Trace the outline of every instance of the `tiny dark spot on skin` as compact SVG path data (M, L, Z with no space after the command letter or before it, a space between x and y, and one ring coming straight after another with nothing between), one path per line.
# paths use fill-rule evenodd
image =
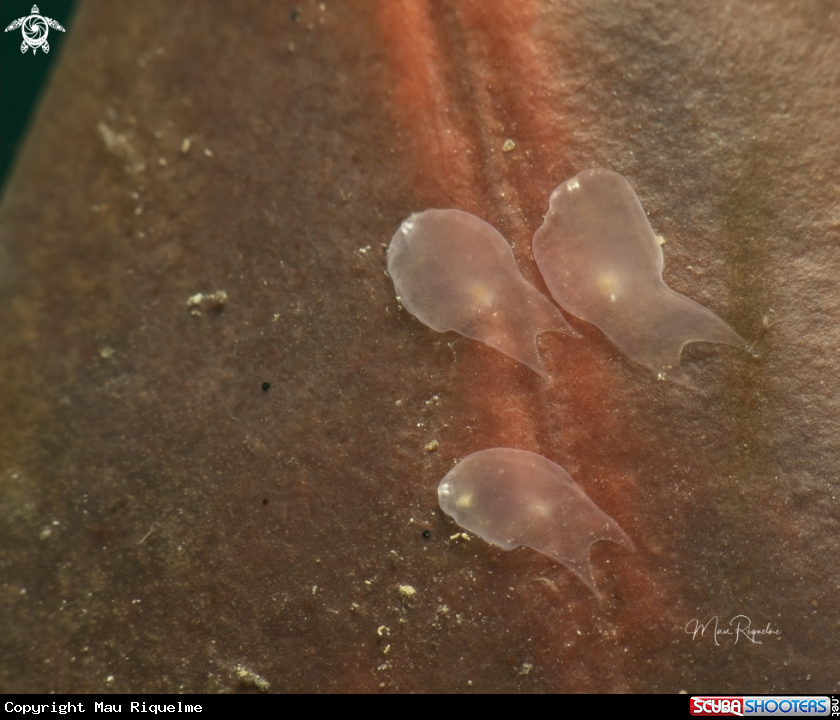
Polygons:
M268 392L270 390L271 386L270 382L267 382L267 381L262 383L262 389L264 392Z
M266 497L264 500L263 498L262 504L265 505L269 504L269 501Z
M424 530L422 534L425 539L429 539L431 537L431 533L430 530L426 529L428 530Z
M297 22L299 20L300 16L300 12L297 10L292 10L290 13L290 18L293 22Z

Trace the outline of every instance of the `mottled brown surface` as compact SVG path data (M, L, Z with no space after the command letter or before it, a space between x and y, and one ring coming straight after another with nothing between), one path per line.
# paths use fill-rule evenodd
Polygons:
M835 3L455 2L335 3L325 5L269 3L88 3L80 8L48 92L0 208L0 514L0 689L7 691L247 691L259 683L238 665L268 680L272 691L839 691L839 687L840 264L840 10ZM475 341L432 332L397 307L381 249L405 216L427 207L456 207L478 213L511 240L524 275L544 290L529 251L554 185L595 164L628 177L665 244L667 283L717 312L760 350L759 361L730 348L694 345L682 358L704 389L700 394L662 383L625 359L592 327L573 319L580 341L549 333L539 343L554 384ZM592 551L602 603L566 570L530 550L501 551L479 541L449 540L458 528L437 509L435 486L457 458L497 444L533 450L561 464L636 543L637 553L603 542ZM685 634L690 620L741 615L780 632L759 644ZM222 290L225 306L189 312L190 295Z

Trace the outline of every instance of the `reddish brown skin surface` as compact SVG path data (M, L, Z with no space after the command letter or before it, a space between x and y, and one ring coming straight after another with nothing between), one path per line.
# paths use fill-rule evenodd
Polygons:
M5 691L256 691L235 669L244 665L279 691L825 692L838 690L840 292L837 285L840 175L840 11L831 3L712 4L636 2L498 3L386 1L344 4L109 2L82 5L0 208L0 687ZM489 348L453 334L438 335L398 309L381 250L405 216L428 207L454 207L477 213L511 239L522 273L544 291L529 248L556 184L593 165L626 175L665 243L665 282L713 310L757 345L759 360L729 348L694 346L682 355L704 389L698 394L660 382L622 357L595 328L571 319L584 338L545 334L539 345L554 384ZM561 465L635 541L637 553L603 542L591 552L603 603L561 566L525 548L506 553L481 542L448 539L459 529L437 509L435 486L455 461L473 451L502 445L540 452ZM781 632L754 643L686 634L688 622L719 617L721 630L739 613ZM188 296L220 289L229 295L223 310L189 314ZM105 147L99 123L124 136L131 150Z

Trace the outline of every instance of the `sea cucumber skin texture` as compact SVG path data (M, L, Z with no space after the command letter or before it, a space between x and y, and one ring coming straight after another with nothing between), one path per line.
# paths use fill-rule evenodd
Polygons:
M507 550L523 545L549 556L569 569L597 596L601 594L595 583L590 557L590 546L600 540L611 540L631 550L635 549L632 541L616 522L599 508L561 466L538 454L529 451L507 448L491 448L470 454L458 463L441 481L438 487L438 496L441 509L453 518L457 524L481 537L488 542Z
M652 370L661 378L688 385L692 384L678 364L682 348L690 342L710 342L731 345L753 353L749 344L713 312L667 286L662 277L664 258L662 250L638 198L629 183L620 174L599 168L584 171L557 187L551 196L548 213L533 239L533 254L552 296L568 312L597 326L628 357Z
M438 332L453 330L491 346L546 377L537 352L536 339L541 332L555 330L573 336L578 336L557 308L524 278L517 267L511 247L498 231L480 218L463 211L430 209L410 216L401 225L391 240L387 252L387 267L402 305L422 322Z

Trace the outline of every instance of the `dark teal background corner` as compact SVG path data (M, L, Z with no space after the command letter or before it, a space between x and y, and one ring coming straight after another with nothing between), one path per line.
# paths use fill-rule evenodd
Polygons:
M0 197L3 192L17 153L36 108L38 99L45 86L51 68L61 55L62 46L66 38L76 5L76 0L37 0L40 15L56 20L67 32L50 29L48 36L50 50L48 55L39 49L35 54L28 48L25 55L21 53L22 33L20 28L0 33ZM28 16L32 13L33 0L0 0L0 29L4 29L16 19Z

